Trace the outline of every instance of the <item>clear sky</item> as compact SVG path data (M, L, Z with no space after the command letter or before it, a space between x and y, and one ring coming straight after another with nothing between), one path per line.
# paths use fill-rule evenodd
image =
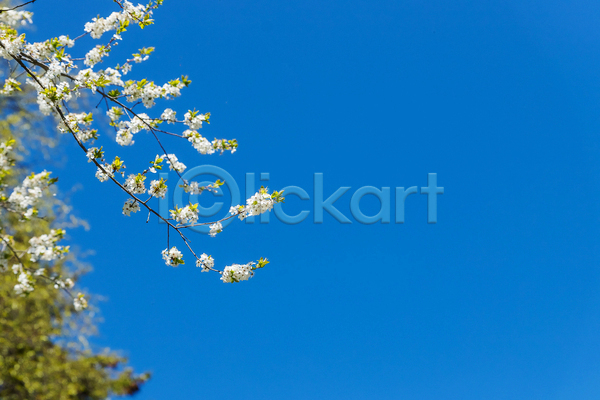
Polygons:
M237 221L215 238L191 233L195 249L214 255L218 266L267 257L273 262L249 281L229 286L189 263L176 269L165 266L159 254L166 246L165 226L143 216L123 217L120 210L125 197L114 185L99 183L84 156L71 144L59 184L64 191L81 182L82 188L72 198L78 216L90 221L91 231L70 231L71 243L97 252L89 258L95 270L80 282L88 291L107 297L100 305L105 320L95 344L124 350L135 369L154 373L138 399L600 399L600 284L599 253L600 103L600 5L595 1L314 1L167 1L155 14L156 24L142 31L133 27L105 66L113 65L141 46L156 46L156 51L144 65L135 65L131 78L149 77L161 83L186 73L193 81L180 100L156 106L211 111L211 125L201 132L210 138L238 138L241 147L235 155L201 156L186 143L167 137L164 142L189 167L210 164L225 168L243 190L245 173L269 173L268 187L301 186L312 200L289 197L284 209L289 215L308 209L311 215L301 224L285 225L272 217L269 224L246 225ZM63 34L78 35L90 18L116 10L112 2L40 0L28 8L35 12L33 40ZM392 224L359 225L350 213L350 196L362 186L391 187ZM438 224L427 224L427 196L415 193L406 199L405 224L394 224L394 187L427 186L427 173L435 173L445 194L438 196ZM353 223L341 224L325 212L323 224L313 224L313 173L323 173L325 198L344 185L352 188L334 204ZM135 147L122 152L126 162L147 161L157 152L150 136L137 135ZM365 214L376 214L379 201L368 195L360 204ZM202 195L204 206L227 199Z

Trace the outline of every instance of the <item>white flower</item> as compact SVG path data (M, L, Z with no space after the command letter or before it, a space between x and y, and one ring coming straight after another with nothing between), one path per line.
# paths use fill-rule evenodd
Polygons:
M149 130L148 122L152 120L147 114L143 113L139 113L139 114L133 117L131 121L125 122L128 124L130 132L135 134L143 130Z
M95 176L100 182L104 182L108 180L110 177L114 176L114 173L112 165L108 164L104 164L103 168L107 172L105 173L99 168L98 168Z
M14 264L11 268L12 272L15 274L17 274L23 271L23 268L21 264Z
M132 133L128 130L121 129L117 132L116 139L117 143L122 146L128 146L133 144L134 142Z
M13 149L13 147L9 145L5 142L1 142L3 143L0 143L0 171L3 170L8 170L12 165L11 153Z
M121 72L125 75L129 72L130 72L132 68L131 64L127 63L125 63L121 68Z
M198 219L198 215L197 204L193 204L195 205L190 205L180 208L176 205L175 210L170 210L171 218L175 220L180 224L195 223Z
M215 224L210 225L210 230L209 234L211 237L215 237L217 233L219 233L221 232L223 228L221 223L219 222L213 223Z
M199 185L198 182L191 182L191 183L187 185L183 188L186 193L195 194L201 194L205 189L205 187Z
M54 288L57 289L65 289L66 287L66 286L65 282L59 279L56 279L54 282Z
M202 122L206 120L206 116L204 114L200 114L196 112L188 111L184 116L184 124L188 126L190 129L194 130L198 129L202 127Z
M221 139L214 139L211 143L212 148L216 151L219 150L222 155L224 151L229 150L230 150L233 155L237 149L238 144L236 139L229 140Z
M34 210L31 208L37 200L42 196L44 190L50 186L50 172L44 171L37 174L33 174L24 179L22 185L15 187L8 198L8 202L17 208L20 212L24 213L23 216L27 218L34 214Z
M0 22L15 28L21 25L25 25L28 23L32 23L31 16L32 18L33 13L26 11L8 10L4 9L2 13L0 13Z
M197 131L193 130L187 130L183 132L183 136L188 139L188 141L192 143L192 145L199 153L204 154L213 154L215 151L211 143L205 138L200 135Z
M162 257L165 261L166 266L171 266L175 267L179 265L180 264L184 264L184 262L182 258L182 253L174 246L170 249L166 249L162 251Z
M14 79L12 78L7 78L4 83L3 88L4 89L0 90L0 94L7 95L8 95L12 94L15 90L16 89L20 87L20 83Z
M249 216L256 216L268 211L271 211L275 203L282 200L280 193L275 192L274 195L269 194L267 189L261 188L259 192L255 193L252 197L247 200L246 206L239 205L237 206L232 206L229 211L231 215L238 215L239 219L242 220Z
M92 147L87 150L86 155L88 159L88 163L94 161L92 160L96 159L98 154L102 154L102 151L99 149L95 147Z
M65 233L63 230L58 229L56 230L52 229L49 234L44 234L37 237L32 237L29 241L30 246L27 252L30 256L30 259L33 263L39 260L48 261L55 260L64 257L70 247L56 246L56 242L63 238Z
M68 36L62 35L58 38L59 43L64 46L69 47L69 48L74 46L75 42L75 41L71 39L70 40Z
M129 217L132 212L135 213L140 210L140 208L138 202L130 198L125 201L123 208L123 214Z
M169 108L168 108L166 109L165 109L161 116L161 119L169 123L173 123L176 122L176 112Z
M17 295L32 292L34 289L34 279L31 274L27 271L22 271L19 275L17 279L19 283L14 286L14 289Z
M253 275L253 269L252 269L254 262L249 262L251 263L241 265L239 264L234 264L225 268L222 274L221 279L224 283L231 283L243 281L250 279Z
M125 1L121 4L124 9L120 12L113 12L106 18L100 17L91 19L93 20L85 24L84 30L90 33L92 38L99 39L103 33L113 30L117 30L121 25L129 22L132 23L136 23L145 19L145 15L152 16L152 10L140 4L135 7L130 1ZM115 34L113 37L120 40L120 35ZM151 17L146 19L151 22Z
M9 32L4 28L0 33L0 42L3 44L0 48L0 57L10 60L12 59L12 57L17 55L23 50L24 46L24 36L19 35L15 32Z
M131 192L135 194L140 194L145 193L146 190L144 184L145 176L140 174L136 175L134 174L130 174L124 183L124 187Z
M84 63L86 66L91 67L100 62L102 57L107 55L108 53L108 49L103 46L97 45L96 47L91 50L86 54Z
M163 179L162 178L159 180L154 180L151 182L151 186L147 193L151 195L151 196L156 197L164 198L168 189L166 184L165 184Z
M169 165L170 170L174 170L178 172L183 172L186 168L185 164L179 162L177 157L173 154L165 154L165 156L166 160Z
M247 216L259 215L267 211L270 211L273 207L275 202L267 191L260 191L247 200L247 204L245 208Z
M111 120L113 122L117 121L124 114L121 108L119 107L111 107L107 112L107 114Z
M147 55L143 56L143 57L139 54L135 54L133 60L134 62L139 63L140 63L148 59L150 57Z
M240 220L244 220L247 216L247 214L244 206L239 205L237 206L232 206L229 211L231 215L238 215L238 216Z
M138 85L138 82L134 81L126 81L123 90L123 94L127 96L127 101L132 102L137 100L141 100L145 107L148 108L154 106L156 98L161 98L167 95L166 91L162 87L158 86L152 82L147 82L142 85Z
M80 311L88 307L88 303L84 296L85 295L81 293L77 293L79 294L74 298L73 304L76 311Z
M202 268L202 272L207 272L211 270L209 269L214 267L214 260L211 256L204 253L201 256L196 262L196 267L200 267Z

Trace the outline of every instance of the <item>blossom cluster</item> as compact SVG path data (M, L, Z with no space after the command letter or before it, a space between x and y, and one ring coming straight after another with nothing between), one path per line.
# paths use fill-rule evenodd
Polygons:
M78 293L78 294L74 299L73 304L74 302L74 307L76 311L80 311L88 307L88 303L83 293Z
M20 90L20 84L26 83L35 89L40 113L54 116L59 131L72 136L85 153L88 161L94 165L96 178L101 182L114 181L128 196L123 205L122 212L127 217L143 208L152 212L177 231L190 251L195 255L181 229L198 223L198 204L192 204L171 210L169 219L164 218L154 211L149 201L154 198L165 198L168 188L166 178L152 179L147 177L163 168L163 162L179 175L187 168L174 152L167 151L158 136L166 134L181 138L202 155L237 151L237 139L208 139L198 131L210 123L210 113L187 109L178 120L177 112L170 108L163 108L159 118L133 110L139 103L149 110L159 102L179 97L182 90L192 83L186 75L161 84L145 78L123 80L132 69L132 64L148 60L154 47L141 48L122 64L107 65L113 47L118 44L129 27L137 25L143 29L153 23L153 12L163 0L152 0L146 5L135 5L125 0L114 0L121 9L103 17L99 16L82 26L85 34L73 38L63 35L40 42L31 43L16 28L31 21L31 12L10 10L0 13L0 57L15 63L15 76L5 79L0 95L11 95ZM111 137L119 146L133 146L144 131L155 138L161 150L147 169L134 170L125 175L125 162L118 156L105 159L105 150L95 142ZM53 182L48 171L28 177L7 196L0 192L1 203L7 210L9 206L26 219L36 215L35 203ZM270 211L276 203L284 201L281 192L268 193L267 189L262 189L248 200L245 206L232 207L230 216L210 224L210 237L223 231L222 221L238 215L240 219ZM31 238L28 252L31 262L49 262L64 256L69 248L55 245L65 232L52 230L47 234ZM92 112L86 111L71 112L70 104L77 101L84 91L100 97L114 133L102 131L102 138ZM246 264L234 264L221 271L223 282L237 282L249 279L255 269L265 266L253 262ZM104 43L96 44L77 55L70 55L73 48L78 52L78 40L87 35L94 39L102 39L107 31L112 33ZM166 265L177 266L183 263L183 254L174 246L161 252ZM0 179L13 162L10 156L11 144L0 145ZM184 181L183 188L188 193L199 194L206 190L216 190L223 182L204 186ZM19 276L19 293L28 293L34 275L23 269ZM207 254L196 258L196 264L204 271L214 270L214 259ZM87 307L86 299L80 293L74 300L75 309ZM65 289L70 288L66 281L54 277L55 287ZM181 133L164 131L166 125L183 128ZM145 193L151 197L144 200L139 197Z
M198 203L195 204L191 204L182 208L175 206L175 210L170 210L171 218L175 220L179 224L192 224L198 221Z
M164 157L169 165L170 170L174 170L179 173L184 171L186 168L185 164L181 163L183 162L178 161L178 158L173 154L169 154L164 156Z
M218 151L222 153L226 150L230 150L232 154L235 152L238 146L237 140L234 139L230 140L226 140L214 139L212 142L207 139L201 135L197 130L189 129L183 132L183 137L187 138L192 145L199 153L204 155L208 154L212 154Z
M117 32L112 36L117 39L121 39L120 35L130 23L139 23L143 26L151 24L152 9L151 5L145 6L140 4L136 6L127 1L121 2L122 12L114 12L105 18L101 17L93 18L92 21L85 24L84 30L91 34L92 38L98 39L106 32L113 31Z
M252 261L245 264L234 264L225 267L221 274L221 281L225 283L234 283L248 280L254 275L254 271L264 267L270 262L267 259L261 258L256 262ZM166 249L161 252L166 265L175 267L181 264L184 264L183 255L174 245L171 249ZM215 260L212 256L203 253L200 257L196 257L196 267L202 268L202 272L207 272L213 269Z
M250 216L256 216L268 211L271 211L274 205L284 201L284 197L282 195L283 191L275 191L270 195L267 188L261 187L260 190L247 200L246 206L239 205L230 207L230 214L238 216L241 221Z
M151 183L150 188L147 193L154 197L160 198L164 198L166 194L167 190L167 186L165 181L162 177L158 180L153 180Z
M166 265L175 267L181 264L184 264L183 257L182 253L174 246L170 249L166 249L162 251L162 257L166 264Z
M220 221L210 225L210 229L209 234L211 237L215 237L218 233L222 232L223 228L223 227Z
M250 262L246 264L234 264L225 268L222 274L221 279L224 283L234 283L244 281L250 279L254 275L254 271L258 269L262 268L270 262L266 259L261 258L256 262Z
M34 290L35 280L31 273L28 271L23 270L22 266L17 264L13 266L13 272L18 275L17 279L18 283L14 287L16 294L19 295L32 292Z
M50 172L44 171L37 174L32 173L31 175L24 179L22 184L14 188L7 200L10 205L21 214L22 218L28 219L37 214L37 210L33 207L38 199L42 197L43 191L57 180L50 178Z
M9 95L15 92L16 91L21 91L21 83L12 78L7 78L3 86L0 90L0 94L5 95Z
M9 26L16 27L20 25L25 25L29 23L32 23L32 19L33 13L28 11L8 10L4 10L0 15L0 23L2 23Z
M57 246L56 242L62 239L65 235L65 231L61 229L51 229L49 233L36 237L32 237L29 241L30 246L27 252L30 256L30 261L35 262L39 260L48 261L52 261L63 257L69 251L69 247Z
M123 214L129 217L132 212L135 213L139 211L140 209L138 202L132 199L127 199L123 207Z
M254 262L250 262L246 264L234 264L225 268L222 274L221 279L224 283L231 283L244 281L249 279L254 275L253 268Z
M210 269L214 268L214 260L212 256L208 255L205 253L203 253L200 258L196 260L196 266L202 268L202 272L208 272L211 270Z
M0 173L9 170L12 166L14 162L12 158L12 153L14 141L10 140L10 141L0 143Z

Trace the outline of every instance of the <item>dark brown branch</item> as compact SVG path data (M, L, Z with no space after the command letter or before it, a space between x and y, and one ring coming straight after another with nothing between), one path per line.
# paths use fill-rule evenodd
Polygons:
M4 9L0 9L0 13L7 11L15 10L16 9L26 6L26 5L36 3L34 2L38 0L31 0L24 3L11 8Z

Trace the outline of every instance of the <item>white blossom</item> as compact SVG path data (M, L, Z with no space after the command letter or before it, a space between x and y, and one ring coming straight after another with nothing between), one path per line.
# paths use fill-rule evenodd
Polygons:
M175 267L179 265L184 263L182 256L182 253L174 246L170 249L166 249L162 251L162 257L165 262L166 265Z
M108 180L110 177L114 176L114 171L112 165L108 164L104 164L103 167L106 172L107 173L103 172L99 167L97 170L95 177L101 181L99 182L104 182Z
M44 234L37 237L32 237L29 241L30 246L26 252L30 255L30 259L33 263L39 260L48 261L56 260L63 257L70 247L56 246L55 243L64 237L65 232L60 229L57 230L51 229L49 234Z
M188 126L191 130L195 130L201 128L202 126L202 122L207 120L205 114L200 114L196 112L192 111L188 111L184 116L184 121L183 123Z
M88 307L88 303L86 299L85 298L84 294L80 293L78 293L78 294L74 299L73 301L74 307L76 311L80 311Z
M4 95L8 95L12 94L15 90L19 90L20 84L18 81L12 78L7 78L4 83L3 87L0 91L0 94Z
M147 193L154 197L164 198L166 194L167 190L167 187L162 178L159 180L152 180L150 188Z
M50 173L44 170L43 172L37 174L33 174L24 179L22 185L15 187L9 197L8 202L10 203L23 213L29 211L29 214L25 217L29 217L33 211L30 207L32 207L37 199L41 197L44 190L51 184Z
M183 132L183 136L188 139L189 142L191 142L193 147L201 154L213 154L215 151L211 143L205 138L196 131L189 129Z
M103 56L106 56L108 53L108 49L103 46L97 45L96 47L92 49L86 54L84 64L89 67L91 67L100 62Z
M178 161L178 158L174 155L176 154L165 154L165 156L164 157L169 165L170 170L174 170L178 172L183 172L186 168L185 164L182 164L184 163Z
M192 224L198 221L198 215L197 204L192 204L194 205L189 205L182 208L176 206L174 210L170 210L171 218L177 221L178 224Z
M75 43L76 42L68 37L69 36L62 35L58 38L59 43L63 46L69 47L69 48L74 46Z
M124 184L125 188L132 193L137 194L141 194L146 192L145 185L144 187L144 182L146 178L144 175L140 174L134 175L136 174L130 174L126 180Z
M176 112L169 108L168 108L164 110L164 111L161 115L161 119L168 122L168 123L172 123L176 122Z
M194 194L200 194L204 191L204 187L200 186L198 182L191 182L191 183L187 185L184 187L184 191L187 193Z
M97 45L80 52L85 58L73 58L66 50L75 46L75 41L64 35L41 42L27 43L24 35L11 28L31 22L31 12L4 9L0 16L0 57L10 60L25 60L34 73L25 79L18 74L5 78L0 95L12 95L24 81L36 90L37 103L41 114L55 116L60 132L74 135L79 145L85 150L88 161L98 166L95 175L102 183L114 177L117 172L124 176L124 164L117 156L111 164L105 162L102 146L94 147L94 141L98 139L98 131L92 127L93 117L91 112L69 112L70 108L78 111L77 105L71 106L70 101L76 99L88 90L93 94L102 94L111 126L116 131L115 140L121 147L135 144L134 136L142 131L156 130L163 121L169 124L181 122L186 126L182 135L201 154L229 151L236 152L237 140L215 139L211 141L198 133L204 122L209 123L210 113L186 112L182 121L177 121L176 111L166 107L158 119L133 110L139 101L147 108L153 107L158 99L168 100L180 96L181 90L191 82L186 76L159 84L147 79L123 81L122 77L131 71L132 63L143 62L154 49L150 47L141 49L122 65L94 70L96 65L106 59L126 28L134 24L144 27L152 22L152 10L156 4L135 5L125 0L118 0L121 9L105 17L98 17L85 24L84 30L94 39L100 39L104 33L111 32L113 36L103 45ZM19 185L4 193L9 186L0 182L0 196L6 200L8 212L16 211L24 219L37 214L36 203L53 181L47 171L29 176ZM160 143L164 156L157 155L149 168L140 174L129 174L121 186L130 194L148 193L151 197L165 198L168 188L164 179L151 180L149 188L145 187L146 172L156 173L164 160L171 170L181 173L187 168L176 155L165 150ZM68 251L69 247L56 245L65 232L52 229L48 233L30 238L26 252L32 262L50 262L63 257ZM14 291L23 295L34 290L35 278L41 276L51 279L57 289L71 289L74 285L73 279L56 277L49 266L39 266L26 270L19 263L12 267L18 281ZM282 201L280 194L261 189L244 204L232 207L229 212L241 219L272 210L275 203ZM262 259L255 268L254 263L229 265L222 273L221 280L225 282L237 282L250 279L255 269L264 267ZM176 230L198 222L198 204L190 204L170 211L170 217L177 223ZM12 166L11 143L0 143L0 181ZM182 253L175 247L162 251L162 256L168 266L177 266L184 263ZM223 183L202 187L196 182L184 183L184 191L198 195L205 190L215 190ZM140 203L131 197L124 202L122 213L128 216L140 210ZM205 272L214 268L214 260L211 255L203 254L195 262ZM0 270L7 270L10 257L3 245L0 249ZM89 306L82 292L73 301L75 310L79 311ZM210 225L210 236L214 237L224 229L220 221ZM124 102L136 102L130 108Z
M1 22L12 27L16 27L24 25L28 23L32 23L32 17L33 13L28 11L10 10L4 10L0 15L0 22Z
M250 216L255 216L271 210L276 203L282 201L281 192L274 192L273 194L269 194L267 189L262 188L246 201L246 206L232 206L229 211L231 215L237 215L241 221Z
M117 143L122 146L128 146L133 144L135 142L131 139L133 139L133 135L130 131L121 129L117 132L116 139Z
M145 14L151 15L153 13L144 6L140 4L134 7L130 1L124 1L122 4L123 10L120 12L114 12L104 19L103 17L93 18L91 22L86 23L84 29L87 33L88 31L94 39L98 39L106 32L119 29L120 26L127 22L135 23L143 20ZM120 36L115 34L116 38L120 38Z
M18 277L18 283L14 287L16 294L19 295L31 292L34 290L34 279L30 272L26 271L21 271Z
M12 272L15 274L17 274L23 271L23 268L21 264L14 264L11 268Z
M126 200L123 206L123 214L129 217L132 212L135 213L140 210L140 206L139 206L138 202L130 198Z
M224 283L231 283L243 281L250 279L253 275L253 268L254 263L252 262L246 264L234 264L225 268L222 274L221 279Z
M13 149L13 147L6 142L1 142L0 145L0 171L7 170L12 166L13 161L10 156Z
M213 223L215 224L210 225L210 230L209 235L212 237L214 237L223 230L222 224L219 222Z
M215 267L214 266L214 260L211 256L204 253L203 253L200 258L201 259L197 259L196 263L196 267L200 267L202 268L202 272L209 272L211 268Z

